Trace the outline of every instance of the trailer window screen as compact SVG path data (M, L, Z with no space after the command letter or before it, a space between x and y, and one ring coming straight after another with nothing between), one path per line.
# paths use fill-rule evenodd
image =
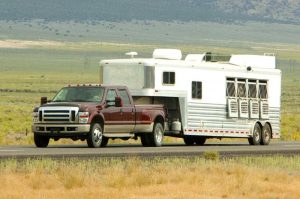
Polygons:
M227 89L226 93L227 97L235 97L236 90L235 89L235 82L227 82Z
M262 99L267 99L268 96L267 91L267 84L260 84L259 87L259 97Z
M175 84L175 72L163 72L163 84L168 84L170 85Z
M257 98L257 91L256 84L254 83L250 83L248 84L249 92L249 97L252 98Z
M194 81L192 83L192 98L195 99L202 99L202 82L198 82Z
M238 84L238 97L245 98L246 96L246 82L244 81L239 81Z

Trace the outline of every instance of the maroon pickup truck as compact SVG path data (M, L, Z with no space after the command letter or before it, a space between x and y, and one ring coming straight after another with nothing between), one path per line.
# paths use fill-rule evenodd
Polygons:
M161 146L164 134L164 128L166 120L166 111L163 105L134 105L133 100L126 86L87 85L77 85L75 86L68 86L61 89L53 99L49 101L44 97L41 98L41 106L34 108L32 129L34 133L34 142L37 147L47 147L51 138L56 141L62 138L70 138L74 140L87 140L88 147L105 147L110 139L114 139L118 138L125 139L141 137L142 146Z

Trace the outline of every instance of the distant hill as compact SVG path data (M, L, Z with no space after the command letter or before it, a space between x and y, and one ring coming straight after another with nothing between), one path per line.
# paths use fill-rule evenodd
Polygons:
M43 19L47 21L85 21L89 20L118 21L144 20L165 21L204 21L226 23L249 21L261 21L281 23L288 23L300 24L300 0L150 0L59 0L2 0L0 3L0 20L9 20L11 21L22 20Z

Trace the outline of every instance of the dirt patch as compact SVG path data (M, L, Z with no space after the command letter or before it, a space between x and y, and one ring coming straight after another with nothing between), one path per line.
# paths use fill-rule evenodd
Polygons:
M44 46L49 47L54 47L62 46L66 45L62 42L52 41L44 40L38 41L20 40L0 40L0 48L20 49L23 49L35 47L40 47Z

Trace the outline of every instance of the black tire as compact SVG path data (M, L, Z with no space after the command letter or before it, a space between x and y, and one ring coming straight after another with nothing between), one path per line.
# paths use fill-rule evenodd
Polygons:
M101 146L103 139L103 131L101 125L97 123L93 123L91 126L90 131L88 135L87 140L88 147L93 148L99 148Z
M37 135L39 134L34 134L34 142L36 146L37 147L42 148L46 148L48 146L50 138L45 136Z
M260 144L263 145L269 145L269 144L271 140L272 132L271 127L269 123L266 123L263 127L261 135L261 139Z
M206 137L200 136L195 136L194 138L196 145L200 146L204 145L206 141Z
M187 146L191 146L195 145L195 138L194 140L193 136L184 136L183 138L184 142Z
M142 145L145 147L149 147L150 145L148 139L149 141L148 135L145 133L140 136Z
M251 138L250 136L248 139L250 145L259 145L261 141L261 136L262 132L261 134L262 131L261 126L257 123L256 123L253 130L253 134Z
M162 145L163 141L164 134L164 130L162 124L160 123L155 123L153 129L152 133L146 134L145 133L146 137L146 142L148 142L149 146L158 147Z
M100 148L101 147L103 148L107 146L109 139L108 137L104 137L103 135L101 144Z

